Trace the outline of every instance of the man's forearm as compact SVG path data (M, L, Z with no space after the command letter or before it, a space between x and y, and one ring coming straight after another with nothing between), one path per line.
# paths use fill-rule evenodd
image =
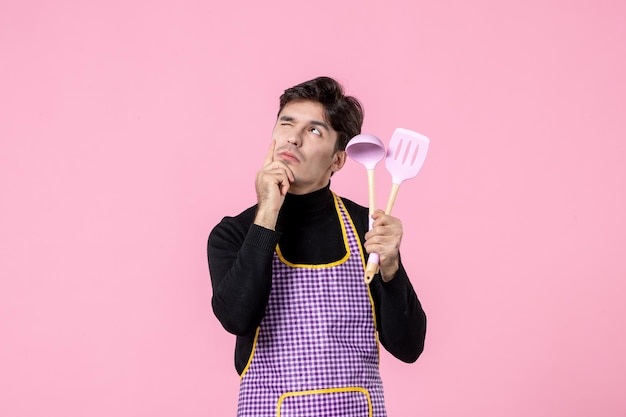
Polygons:
M240 245L232 236L238 236L228 229L228 225L219 224L210 236L208 249L209 265L213 287L212 305L216 316L227 331L239 335L248 334L259 325L263 317L271 286L272 262L274 250L279 235L275 232L255 225L251 226Z
M371 284L375 286L375 299L377 300L379 337L384 347L395 357L406 362L414 362L423 351L426 327L426 317L422 307L403 267L399 268L393 280L386 282L377 279Z

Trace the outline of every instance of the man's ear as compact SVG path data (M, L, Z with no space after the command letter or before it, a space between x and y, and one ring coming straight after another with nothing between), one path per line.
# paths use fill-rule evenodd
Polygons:
M332 172L336 172L340 170L344 165L346 161L347 155L345 151L336 151L333 157Z

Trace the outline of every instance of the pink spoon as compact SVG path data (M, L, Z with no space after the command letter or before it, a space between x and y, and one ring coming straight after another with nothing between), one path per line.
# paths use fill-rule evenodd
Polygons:
M368 176L369 213L371 217L375 209L374 173L376 165L385 157L385 147L381 140L375 136L367 134L361 134L352 138L346 147L346 152L349 157L365 166Z
M346 147L346 152L349 157L365 166L367 170L368 178L369 212L369 228L373 222L372 216L375 210L375 195L374 178L375 166L382 160L386 153L384 145L380 139L375 136L367 134L361 134L352 138ZM370 254L368 261L368 265L371 261L376 266L378 263L378 254Z

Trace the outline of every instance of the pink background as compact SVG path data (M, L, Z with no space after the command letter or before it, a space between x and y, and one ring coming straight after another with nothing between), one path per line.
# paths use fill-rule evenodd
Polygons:
M211 291L205 249L208 232L224 215L235 214L254 203L253 180L268 143L282 89L321 74L334 76L365 103L365 130L387 141L396 126L417 130L432 138L430 153L420 176L402 185L394 213L404 221L403 255L429 319L426 350L415 365L402 364L383 352L381 366L390 416L626 416L626 284L626 2L615 0L447 1L274 1L213 3L208 1L2 1L0 8L0 416L234 416L239 381L233 365L234 338L222 329L210 309ZM365 170L351 161L333 180L333 190L366 205ZM377 173L379 204L383 206L390 186L383 163Z

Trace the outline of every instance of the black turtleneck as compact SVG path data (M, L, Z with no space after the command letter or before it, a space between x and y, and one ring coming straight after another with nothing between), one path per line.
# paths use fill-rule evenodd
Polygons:
M293 263L314 264L328 263L341 259L346 251L330 186L306 195L287 194L279 215L275 232L253 224L256 211L256 205L234 217L225 217L211 232L208 243L208 258L213 290L212 306L217 318L227 331L237 335L235 358L236 370L241 374L251 353L255 332L263 317L271 288L272 260L277 243L286 260ZM391 354L406 362L414 362L423 350L426 325L426 318L417 297L401 263L400 268L392 280L385 284L378 274L370 285L376 313L380 341ZM353 221L362 245L368 225L368 209L342 197L344 204Z
M341 233L320 233L320 230L331 230L340 231L340 221L335 207L333 195L327 187L312 193L303 195L287 194L276 225L276 230L281 233L279 246L285 259L292 263L303 264L323 264L342 259L346 252L345 245Z

